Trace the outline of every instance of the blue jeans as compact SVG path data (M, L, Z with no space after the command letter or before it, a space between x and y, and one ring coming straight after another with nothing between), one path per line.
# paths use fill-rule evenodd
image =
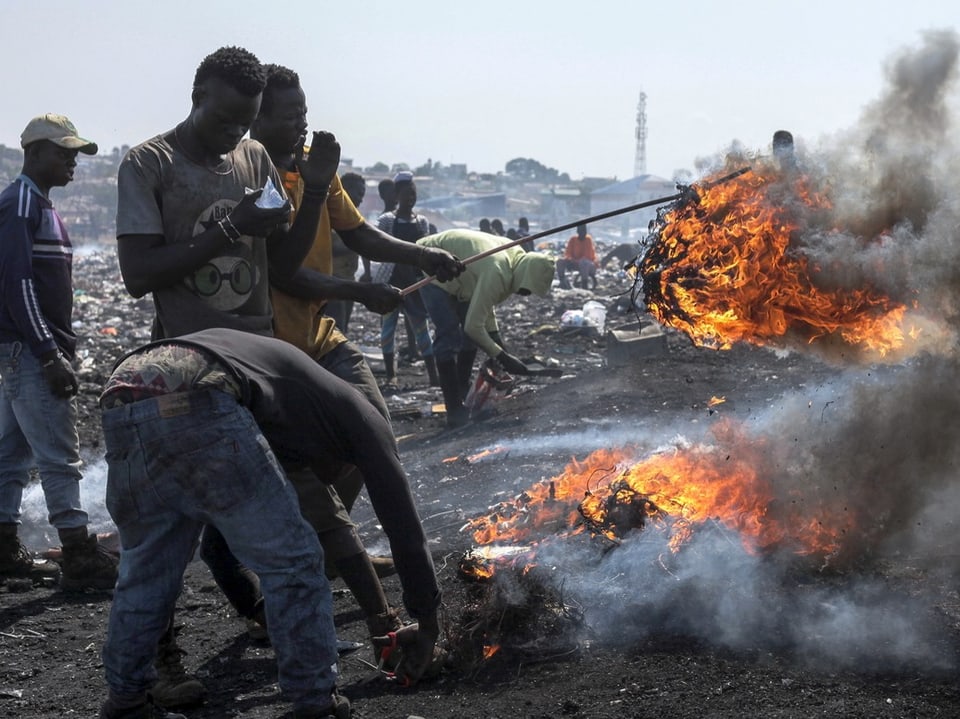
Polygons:
M476 348L476 343L463 332L463 323L468 303L458 301L456 297L432 283L420 289L421 296L435 328L434 345L434 354L437 361L441 362L455 358L458 352Z
M295 705L327 707L335 683L336 641L329 584L324 574L322 552L315 532L301 517L296 497L250 412L227 393L211 390L162 396L102 412L108 469L106 505L119 531L121 559L103 655L107 683L113 693L126 696L142 694L157 678L153 665L159 640L168 625L181 587L183 573L194 552L203 524L213 525L221 532L238 558L260 576L266 616L277 659L280 688Z
M78 413L75 399L62 399L53 395L44 377L40 362L22 342L0 343L0 523L20 523L23 490L29 482L29 471L37 467L47 507L49 522L58 529L86 526L89 518L81 506L79 485L81 464L77 426Z
M420 354L424 357L428 357L434 354L429 328L427 321L428 314L420 295L418 290L404 297L399 307L381 316L381 349L383 353L395 354L395 339L398 322L401 310L407 315L414 330L416 343Z

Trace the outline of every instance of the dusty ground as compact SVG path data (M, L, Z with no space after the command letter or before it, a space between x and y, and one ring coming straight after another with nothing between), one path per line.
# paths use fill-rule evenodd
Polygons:
M544 301L516 299L500 316L513 353L555 361L567 371L562 379L525 379L514 395L499 402L496 416L461 430L445 431L442 415L423 416L420 409L440 395L427 386L418 364L401 369L406 391L390 399L403 458L419 502L445 596L444 624L455 660L440 678L407 692L372 676L369 647L342 658L342 686L358 717L768 717L960 717L956 667L960 605L952 575L954 556L917 564L908 557L888 557L867 567L826 573L805 565L773 573L763 583L745 582L734 572L697 573L681 582L673 566L636 575L621 571L586 589L577 574L593 572L603 553L585 539L571 546L564 557L506 589L463 580L459 560L474 544L462 528L466 520L537 482L558 475L569 462L599 448L634 443L653 445L680 427L696 432L723 417L743 418L776 405L785 392L802 391L830 382L833 370L812 360L748 348L721 353L693 349L683 338L668 334L666 352L617 367L607 366L603 338L557 329L561 314L595 297L609 303L626 285L613 273L602 275L599 293L573 290ZM94 717L105 691L99 654L111 598L104 595L65 595L51 588L0 589L0 716L41 718ZM191 719L284 717L285 705L278 695L272 649L250 641L200 562L189 568L179 614L186 666L204 681L210 692L206 705L185 711ZM110 260L91 259L78 264L78 324L90 356L85 366L83 442L89 466L87 504L96 515L96 482L102 478L101 449L93 409L101 374L123 345L141 340L145 303L133 303L117 288ZM808 614L806 599L827 615L846 601L855 607L865 576L886 602L859 627L819 624L818 632L797 636L798 616ZM363 621L341 584L333 584L340 638L365 642ZM362 503L354 514L372 552L386 548L368 503ZM350 333L362 346L375 346L376 318L360 309ZM505 648L485 662L479 656L483 633L501 637ZM469 462L466 457L495 446L504 448L494 460ZM631 316L610 311L607 325L629 324ZM655 598L661 586L680 587L665 601ZM399 603L397 579L385 580L389 595ZM43 549L43 536L30 534L35 549ZM713 396L726 398L718 408L707 406ZM896 615L902 605L910 619Z

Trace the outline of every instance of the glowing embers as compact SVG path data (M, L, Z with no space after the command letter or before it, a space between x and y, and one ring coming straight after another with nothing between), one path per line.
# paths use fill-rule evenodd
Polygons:
M829 226L830 201L801 175L781 177L774 169L760 165L750 172L719 183L692 187L683 199L660 211L646 243L649 247L634 265L648 309L661 324L683 331L699 346L728 350L737 341L776 347L794 347L809 343L829 342L881 356L901 346L905 338L900 324L906 308L870 287L827 286L804 252L803 236L810 231L824 235L839 231Z

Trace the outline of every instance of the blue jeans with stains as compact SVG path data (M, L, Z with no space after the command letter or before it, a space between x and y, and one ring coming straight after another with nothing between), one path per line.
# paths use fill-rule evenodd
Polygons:
M315 532L301 517L296 495L249 411L228 393L207 390L160 396L104 411L102 415L108 467L106 504L118 530L121 546L120 566L103 653L106 678L112 693L129 697L144 693L157 678L153 665L159 639L167 627L181 589L183 573L195 550L201 529L206 523L219 529L239 559L260 577L268 626L277 658L279 684L286 697L297 706L328 707L335 684L336 640L329 583L324 574L322 552Z
M20 523L22 492L28 483L30 468L37 467L43 490L50 523L59 529L87 526L88 516L81 506L79 483L81 478L76 399L58 398L51 392L39 361L22 342L0 343L0 523Z

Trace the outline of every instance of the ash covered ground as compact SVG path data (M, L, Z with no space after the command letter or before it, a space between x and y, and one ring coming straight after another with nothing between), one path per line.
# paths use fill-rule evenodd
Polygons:
M951 387L933 384L927 393L914 375L930 366L871 367L843 371L803 356L741 346L725 353L694 348L685 338L667 331L659 353L611 364L603 336L559 327L562 314L593 299L610 305L606 325L636 331L635 317L611 307L628 285L614 272L603 272L598 291L558 291L549 299L513 298L500 313L502 330L514 354L555 363L566 371L561 379L525 378L511 395L496 403L496 415L463 429L446 431L441 414L423 415L424 405L441 401L418 363L400 366L401 393L389 399L401 451L432 547L444 594L444 639L451 650L451 664L439 678L407 691L375 678L369 645L341 660L341 686L359 717L870 717L947 717L960 715L956 673L960 608L955 579L957 566L951 473L936 465L951 454L928 437L911 472L908 453L884 453L897 437L920 443L927 424L909 413L921 402L933 416L934 395ZM597 449L632 447L638 458L656 449L717 440L711 433L730 420L779 448L770 454L783 477L817 484L869 524L845 556L829 563L773 554L752 555L720 524L706 526L680 553L669 554L655 531L638 532L619 546L582 537L545 544L531 573L498 572L500 582L469 582L460 572L461 557L475 545L463 524L542 480L548 480ZM111 598L37 588L22 592L0 591L0 714L19 717L94 717L105 691L99 655ZM187 669L203 679L210 693L205 705L184 711L191 719L284 717L271 647L251 641L200 561L188 570L178 616ZM104 374L122 349L146 339L150 304L127 297L110 253L77 259L77 328L82 337L82 443L86 458L85 501L101 531L111 529L102 504L104 470L95 401ZM366 643L363 618L341 583L333 583L340 638ZM36 491L27 497L30 545L38 551L52 544ZM354 515L371 552L387 549L368 502L362 500ZM375 347L379 321L360 308L349 333L363 347ZM384 580L391 600L400 603L396 577ZM484 661L483 647L494 644L501 649ZM497 450L491 459L469 459L486 449Z

